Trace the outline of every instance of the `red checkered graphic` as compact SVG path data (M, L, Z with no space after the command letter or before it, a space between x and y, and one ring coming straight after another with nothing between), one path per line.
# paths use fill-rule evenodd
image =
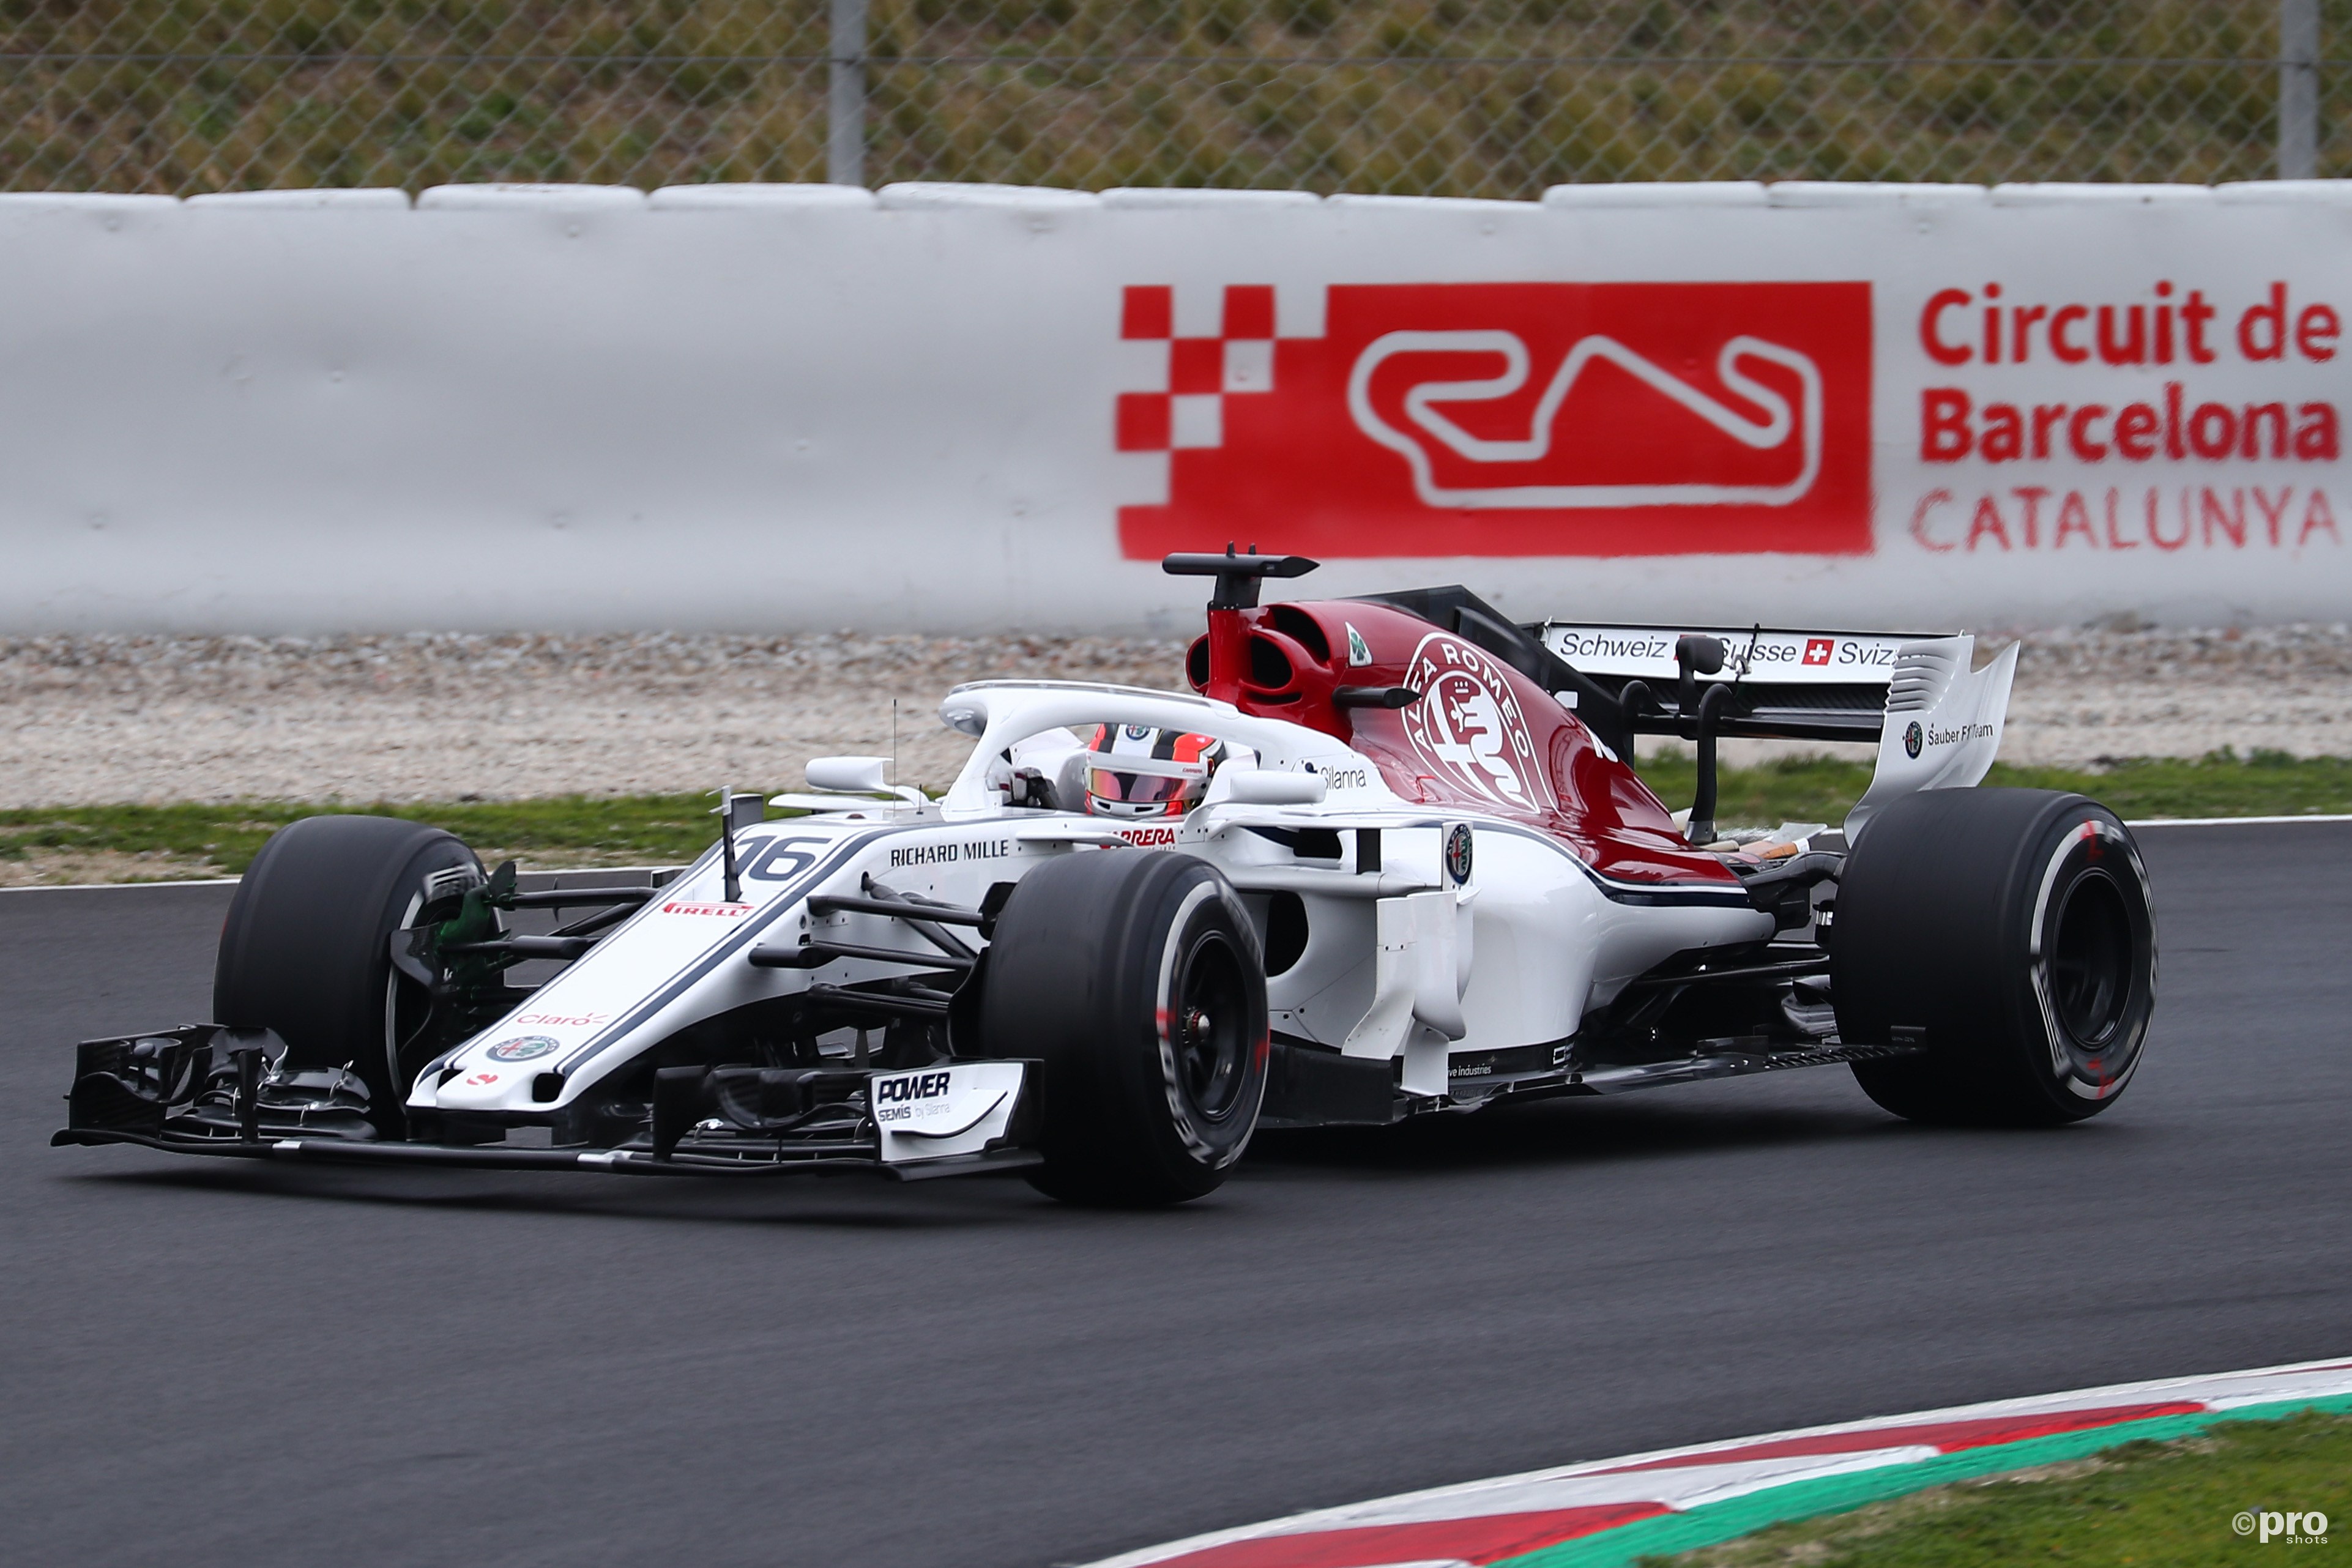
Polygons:
M1165 341L1169 347L1164 389L1120 393L1117 406L1116 448L1123 453L1213 449L1223 445L1228 398L1272 392L1277 313L1275 288L1265 285L1239 285L1223 289L1219 330L1215 337L1177 337L1174 290L1169 286L1129 287L1125 292L1120 335L1127 340Z
M1278 535L1286 548L1321 557L1664 555L1696 553L1867 554L1871 532L1871 288L1867 283L1534 283L1224 287L1211 325L1210 295L1159 284L1125 289L1120 333L1130 342L1164 344L1165 356L1116 402L1118 450L1167 455L1163 493L1119 510L1121 552L1135 559Z

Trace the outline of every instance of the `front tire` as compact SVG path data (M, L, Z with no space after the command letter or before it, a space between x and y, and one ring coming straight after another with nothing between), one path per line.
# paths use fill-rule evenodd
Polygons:
M987 1053L1044 1059L1043 1165L1032 1184L1064 1202L1151 1207L1198 1198L1217 1187L1247 1146L1263 1100L1270 1037L1263 960L1255 928L1224 875L1202 861L1174 853L1109 850L1075 852L1039 867L1017 883L995 924L979 1016Z
M1832 991L1842 1039L1855 1044L1921 1043L1924 1054L1854 1064L1855 1077L1875 1103L1907 1119L1955 1124L2052 1124L2083 1120L2107 1108L2127 1086L2139 1061L2155 1002L2156 946L2149 883L2131 833L2112 811L2079 795L2032 789L1960 789L1924 792L1895 801L1871 820L1853 847L1839 885L1832 954Z
M418 1061L404 1060L404 1051L422 1030L426 1011L413 985L392 968L390 934L409 923L428 899L427 880L453 871L481 880L479 861L461 841L443 831L403 820L329 814L298 821L270 837L248 868L229 907L216 959L213 1016L224 1025L273 1030L287 1044L286 1065L301 1068L351 1067L368 1085L372 1123L386 1136L399 1136L405 1126L402 1106Z

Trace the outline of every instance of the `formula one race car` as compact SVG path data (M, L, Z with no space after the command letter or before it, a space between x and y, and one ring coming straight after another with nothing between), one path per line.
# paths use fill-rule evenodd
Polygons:
M940 715L978 744L943 798L888 784L880 758L812 761L804 794L724 799L718 843L661 887L525 891L447 833L394 819L329 815L295 822L264 846L233 900L218 953L213 1022L81 1045L64 1142L276 1159L737 1176L855 1167L907 1178L1010 1166L1071 1201L1159 1204L1214 1189L1259 1127L1387 1124L1407 1116L1842 1062L1882 1107L1922 1121L2061 1124L2103 1111L2132 1079L2154 1005L2150 892L2131 834L2111 811L2074 794L1976 788L1997 749L2016 651L1973 670L1971 638L1514 623L1459 587L1259 607L1264 580L1297 578L1313 561L1230 551L1164 563L1215 580L1184 694L1056 681L988 681L955 688ZM1879 740L1875 780L1840 831L1717 831L1714 747L1726 735ZM1635 733L1681 735L1698 750L1697 800L1672 814L1629 766ZM548 935L513 930L513 912L558 904L593 911ZM529 989L508 972L539 959L564 966Z

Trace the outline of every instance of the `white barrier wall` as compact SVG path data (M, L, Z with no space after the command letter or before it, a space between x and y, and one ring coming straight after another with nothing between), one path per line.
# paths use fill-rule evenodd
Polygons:
M1157 571L1162 550L1254 542L1330 563L1296 591L1337 593L1460 580L1518 614L1909 627L2058 622L2126 611L2172 623L2346 616L2352 491L2342 479L2352 189L2320 183L2222 187L1624 186L1558 188L1538 204L1142 191L1096 195L982 187L783 187L470 189L202 199L0 196L1 629L1189 628L1202 588Z

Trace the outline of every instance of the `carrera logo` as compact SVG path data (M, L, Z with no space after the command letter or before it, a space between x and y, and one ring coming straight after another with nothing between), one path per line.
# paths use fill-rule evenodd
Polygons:
M1331 286L1319 300L1263 287L1227 287L1214 336L1196 335L1170 287L1127 289L1123 336L1169 342L1165 387L1122 395L1117 413L1118 448L1169 454L1165 503L1121 508L1121 549L1131 558L1215 547L1235 533L1278 533L1287 548L1328 556L1864 553L1870 549L1871 291L1868 283L1706 284L1527 284Z
M1422 700L1402 710L1402 729L1412 747L1436 774L1473 797L1520 810L1548 810L1556 804L1549 782L1538 761L1532 736L1505 669L1482 649L1447 633L1432 633L1417 646L1403 684L1423 693ZM1469 842L1466 831L1462 834L1460 881L1468 875Z
M1165 827L1149 827L1145 828L1122 828L1112 830L1131 846L1140 848L1171 848L1177 843L1176 830Z
M667 914L731 917L743 915L751 912L751 905L718 903L690 903L672 902L662 904L662 912Z

